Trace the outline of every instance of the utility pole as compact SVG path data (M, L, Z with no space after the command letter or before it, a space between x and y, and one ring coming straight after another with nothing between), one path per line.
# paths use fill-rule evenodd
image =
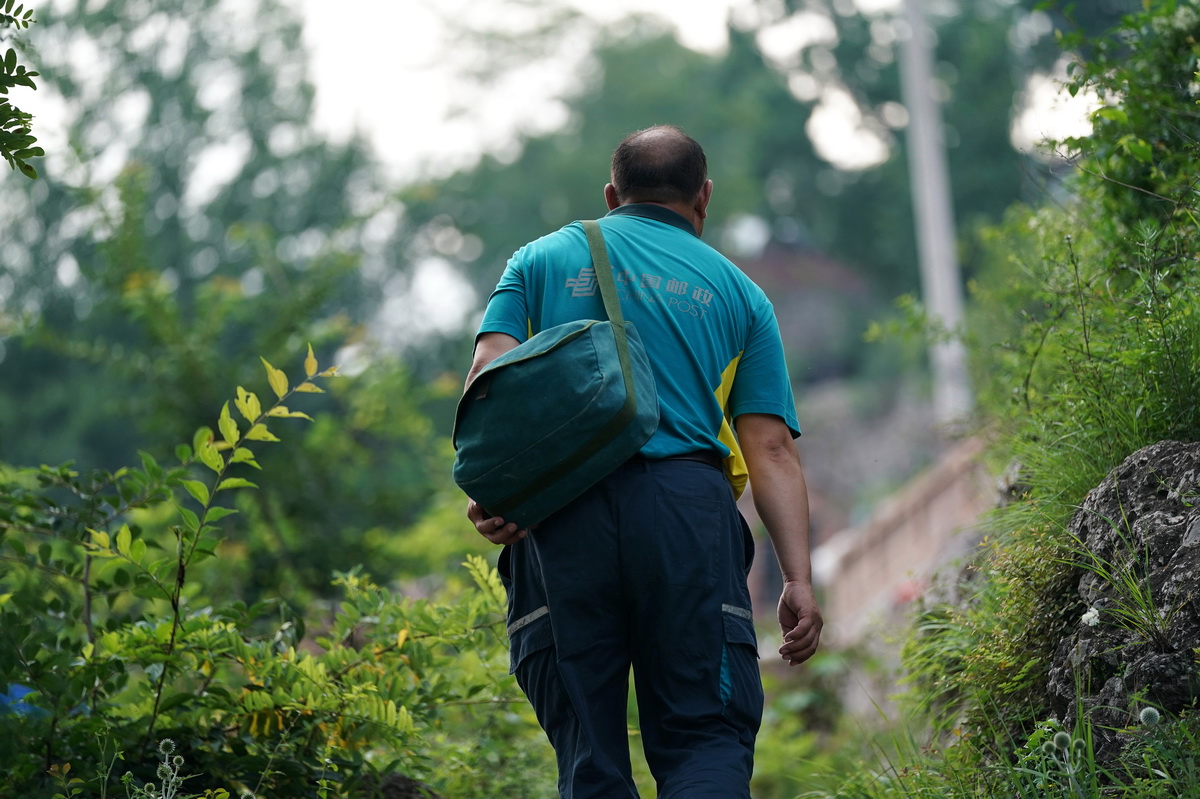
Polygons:
M926 22L922 0L903 0L910 35L902 37L900 62L903 97L909 116L907 141L910 181L915 213L923 299L931 321L951 334L950 340L936 341L930 345L935 418L939 424L952 430L965 419L974 404L966 367L965 347L958 336L963 318L962 286L956 254L956 240L940 111L934 92L931 31Z

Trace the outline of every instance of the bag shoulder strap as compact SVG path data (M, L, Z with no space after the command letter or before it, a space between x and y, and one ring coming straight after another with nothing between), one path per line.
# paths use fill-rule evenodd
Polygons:
M629 412L636 413L637 399L625 324L606 247L600 227L596 220L584 220L582 224L588 240L593 266L600 289L606 313L611 323L625 387Z
M596 220L586 220L581 223L587 236L592 262L601 293L605 311L609 320L613 323L614 327L623 327L624 320L616 290L612 267L608 258L607 250L599 224Z

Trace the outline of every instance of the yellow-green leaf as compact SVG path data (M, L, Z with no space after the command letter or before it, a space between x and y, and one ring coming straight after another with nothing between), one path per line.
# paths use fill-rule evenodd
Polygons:
M136 563L141 563L147 548L146 540L140 538L135 540L134 540L130 548L130 559Z
M224 467L224 461L216 448L211 441L197 450L197 454L202 463L203 463L215 472L220 472Z
M277 397L282 399L287 393L288 388L286 375L280 370L274 367L268 362L259 356L266 369L269 384Z
M258 488L256 484L243 478L227 478L218 485L217 490L222 490L247 487L252 488Z
M210 498L208 487L205 483L195 480L183 480L183 487L202 505L207 505Z
M302 418L312 421L312 417L302 412L296 411L291 411L285 406L280 405L273 408L269 411L268 415L272 417L287 418Z
M238 426L231 416L229 409L229 402L224 402L218 421L218 427L225 442L231 445L236 444L239 438Z
M103 549L109 549L111 545L110 538L106 532L89 529L88 531L92 537L92 543L96 546Z
M83 659L90 660L94 652L95 647L92 642L88 642L83 645L82 650Z
M258 469L262 469L256 461L252 451L244 447L240 447L235 449L230 460L231 463L244 463Z
M323 389L311 382L306 381L298 385L295 390L298 392L307 393L324 393Z
M246 433L246 439L254 441L259 441L276 442L281 440L269 432L265 425L261 424L256 424Z
M124 524L118 532L116 542L116 549L120 554L128 556L130 552L130 548L132 541L132 535L129 526Z
M318 364L312 348L311 343L308 344L308 353L304 365L306 376L311 377L317 373L318 369Z
M206 444L211 443L214 437L212 430L207 427L201 427L196 430L193 439L192 449L198 453Z
M319 373L319 377L332 377L337 375L340 366L334 365Z
M254 393L246 391L243 387L238 386L235 404L239 411L246 420L252 423L256 422L262 413L260 401Z

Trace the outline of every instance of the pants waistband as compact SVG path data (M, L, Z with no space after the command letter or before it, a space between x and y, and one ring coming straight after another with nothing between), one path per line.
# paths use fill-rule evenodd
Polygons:
M722 458L714 451L696 451L695 452L685 453L657 458L647 457L639 452L629 459L629 463L647 463L671 461L684 461L700 463L718 470L723 470Z

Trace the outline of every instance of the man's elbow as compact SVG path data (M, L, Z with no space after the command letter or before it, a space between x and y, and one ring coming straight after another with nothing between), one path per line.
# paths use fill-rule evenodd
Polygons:
M760 449L762 458L771 464L786 465L799 464L799 454L792 437L788 434L783 436L772 436L761 442Z
M766 463L777 463L798 462L799 456L790 430L782 418L763 414L740 416L737 423L739 441L748 459L760 460Z
M474 380L485 367L498 357L515 348L520 342L514 337L507 334L495 332L488 332L480 335L477 339L474 352L472 365L468 371L464 387L469 387Z
M464 392L473 382L479 374L485 367L487 363L482 363L478 362L473 363L467 373L464 383Z

